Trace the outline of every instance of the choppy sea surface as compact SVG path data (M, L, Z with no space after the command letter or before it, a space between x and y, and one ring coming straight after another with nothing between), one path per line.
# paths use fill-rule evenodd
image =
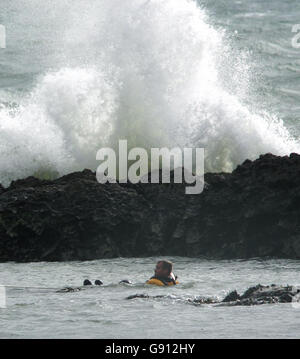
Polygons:
M55 176L86 168L95 168L95 154L101 146L115 146L118 138L127 138L130 146L150 147L186 145L206 148L206 171L229 171L247 158L253 159L266 152L283 155L300 151L300 105L300 49L292 48L293 26L300 23L300 2L292 0L201 0L197 2L185 0L44 0L42 6L39 0L0 0L0 23L6 27L6 49L0 49L0 183L6 187L13 180L34 174L43 177ZM143 284L152 273L156 258L138 259L134 258L82 262L56 263L0 264L0 284L6 285L6 308L0 309L0 338L7 338L230 338L299 338L300 310L289 304L279 304L250 307L216 307L212 305L193 306L187 299L202 295L223 298L228 291L236 289L241 292L256 284L299 284L300 262L287 260L209 261L199 259L173 258L181 284L173 288L148 287ZM104 286L73 293L55 293L63 286L80 286L85 278L104 280ZM135 293L166 294L168 298L125 300L127 296ZM129 278L134 285L118 285L119 280Z
M24 264L6 263L0 264L0 284L11 285L17 287L6 287L6 308L0 309L0 338L150 338L154 339L167 338L299 338L300 308L291 304L272 304L243 307L219 307L215 305L193 305L187 300L202 296L211 296L221 299L230 291L236 289L241 293L249 287L260 283L265 285L274 283L299 285L300 262L290 260L277 260L219 261L178 257L173 257L174 269L181 283L174 287L160 287L145 285L145 280L152 275L157 258L124 258L83 262L53 263L30 263ZM81 291L70 293L55 293L65 286L79 287L86 278L91 280L100 279L105 283L100 287L85 288ZM130 294L166 295L164 298L126 299ZM129 279L134 284L118 284L121 279Z

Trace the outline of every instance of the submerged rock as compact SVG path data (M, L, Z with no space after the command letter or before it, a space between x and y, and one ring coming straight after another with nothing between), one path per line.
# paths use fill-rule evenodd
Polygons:
M231 292L223 299L222 303L223 302L231 302L236 301L240 299L240 295L238 294L236 290L235 290Z
M224 299L221 303L226 303L226 305L242 305L246 306L251 305L256 305L276 303L283 303L300 302L300 291L297 287L291 286L279 286L275 285L267 286L257 285L257 286L249 288L243 295L239 295L236 291L229 293Z
M186 302L190 304L196 305L211 304L217 304L220 306L244 306L268 304L283 303L300 302L300 291L297 287L291 286L279 286L275 285L267 286L257 285L248 289L241 295L238 294L236 290L231 292L221 301L214 298L209 297L189 298L184 300ZM157 295L153 296L146 294L135 294L125 298L129 300L138 298L145 299L170 298L174 301L174 296L170 297L167 295ZM183 299L177 298L182 301Z
M208 297L200 297L198 298L192 299L188 299L188 302L194 304L194 305L209 304L215 304L220 302L214 298Z
M235 258L272 257L300 259L300 155L294 154L283 157L267 154L254 161L246 161L231 173L205 174L206 185L203 193L196 195L185 195L186 184L99 184L94 173L89 170L73 173L52 181L48 180L40 180L33 177L13 182L8 189L0 188L0 261L52 261L89 260L103 258L141 256L204 256L212 258Z
M66 287L61 289L60 289L55 292L58 293L62 293L77 292L82 290L82 288L78 287Z
M134 294L132 295L131 295L125 298L126 299L128 300L140 298L145 299L149 299L150 297L149 295L145 294Z

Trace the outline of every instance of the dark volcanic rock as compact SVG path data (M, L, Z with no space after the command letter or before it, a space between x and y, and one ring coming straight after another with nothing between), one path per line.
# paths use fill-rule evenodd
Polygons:
M300 258L300 156L296 154L284 157L267 154L254 161L247 160L232 173L206 174L205 179L206 184L203 193L198 195L185 195L185 184L98 184L94 173L88 170L73 173L53 181L39 180L33 177L13 182L9 188L5 189L0 186L0 261L51 261L84 260L122 256L156 256L160 255L205 256L215 258L239 258L262 257Z
M278 303L283 303L300 302L300 290L293 286L279 286L275 285L267 286L258 285L250 288L242 295L238 295L236 291L231 292L224 299L221 303L226 303L226 305L245 305L243 306L252 305L256 305Z
M231 302L236 301L240 299L240 295L238 294L236 290L235 290L231 292L224 298L223 302Z
M56 293L64 293L77 292L82 290L82 288L78 287L76 288L70 287L67 287L63 288L59 290L56 291Z
M230 293L221 301L216 300L215 298L205 297L183 299L179 298L178 299L187 303L192 304L196 306L206 304L216 304L219 306L244 306L268 304L281 303L289 303L293 302L298 304L300 301L300 291L297 287L291 286L279 286L275 285L267 286L258 285L254 287L250 287L243 295L239 295L236 290ZM171 297L167 295L151 296L147 294L135 294L125 298L129 300L138 298L143 299L158 299L162 298L166 299L170 298L170 299L174 300L174 296Z

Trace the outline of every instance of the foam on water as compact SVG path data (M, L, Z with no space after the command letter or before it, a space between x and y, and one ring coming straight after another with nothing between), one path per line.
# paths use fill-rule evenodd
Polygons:
M6 308L0 308L1 325L0 330L0 338L124 338L252 338L295 338L299 336L299 329L300 312L294 303L289 303L241 307L224 307L209 305L192 305L191 300L210 297L221 300L231 291L235 289L242 294L246 289L259 283L263 285L278 284L299 286L300 264L295 260L246 260L219 261L180 257L166 258L174 262L174 271L179 278L180 284L176 286L160 287L142 284L153 274L153 269L158 258L151 258L128 258L106 259L86 262L34 263L0 263L0 283L6 286ZM87 288L74 292L57 292L57 288L80 286L86 277L93 281L97 278L103 280L104 286ZM125 278L131 279L134 285L121 285L116 283ZM128 296L143 294L150 297L127 300ZM160 325L162 318L168 318Z
M134 0L130 1L109 0L95 0L88 3L82 0L52 2L41 9L36 7L36 0L30 0L23 10L24 16L34 10L39 21L46 15L48 35L52 33L52 39L43 39L46 47L51 46L51 55L45 50L52 66L37 79L30 93L19 100L16 109L3 105L0 109L0 182L7 186L11 180L42 172L60 175L85 168L95 169L97 165L95 159L97 150L104 146L116 147L118 140L126 138L131 146L154 147L191 146L206 147L206 171L230 171L238 164L247 158L255 159L261 153L287 154L300 151L300 147L277 117L251 101L251 68L247 54L236 51L224 30L211 27L205 11L192 0Z

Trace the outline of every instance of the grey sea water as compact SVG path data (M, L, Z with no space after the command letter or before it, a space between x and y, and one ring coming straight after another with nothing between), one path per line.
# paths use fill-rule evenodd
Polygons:
M234 1L218 0L205 0L200 2L208 11L214 24L226 29L231 33L235 33L236 42L240 47L249 49L253 57L252 69L260 74L259 78L256 83L258 96L265 98L266 107L275 111L289 128L292 133L298 138L300 133L299 111L300 81L300 49L293 48L291 40L296 34L292 32L293 26L300 23L300 3L292 0L282 1L278 0L272 1L258 1L238 0Z
M173 258L175 272L179 277L181 284L169 288L144 285L145 280L152 275L157 258L135 258L63 263L32 263L24 264L6 263L0 264L0 284L20 286L20 288L7 287L7 307L0 309L0 338L7 338L165 338L299 338L300 308L293 307L291 303L242 307L219 307L212 305L203 305L195 306L187 301L200 296L211 296L221 299L230 291L236 289L241 293L251 285L276 283L285 285L299 283L300 267L299 262L286 260L212 261L180 257ZM103 287L95 287L72 293L55 293L64 286L80 286L85 278L92 280L101 279L104 283ZM128 295L143 294L154 295L166 295L166 298L125 300ZM120 279L131 279L132 285L118 284Z
M45 176L65 173L93 166L97 149L104 145L113 145L118 138L128 138L132 146L170 145L187 143L205 147L207 151L206 169L215 171L230 170L247 158L256 158L260 153L271 152L282 155L299 150L300 49L292 48L292 26L300 22L300 2L289 0L199 0L198 4L185 0L133 0L129 2L118 0L54 0L27 0L0 0L0 24L6 25L7 47L0 50L0 182L6 187L12 180L34 174ZM216 307L212 305L193 306L186 300L201 295L223 298L228 291L236 289L241 292L256 284L299 284L300 263L288 260L210 261L198 259L173 258L181 284L173 288L146 287L144 282L152 273L156 258L120 259L85 262L55 263L0 263L0 284L6 285L6 308L0 309L0 338L9 338L278 338L299 338L300 310L289 304L279 304L249 307ZM104 286L73 293L56 293L57 289L67 286L80 286L85 278L104 280ZM166 294L169 298L125 300L127 296L135 293ZM132 286L117 284L126 277L134 282Z

